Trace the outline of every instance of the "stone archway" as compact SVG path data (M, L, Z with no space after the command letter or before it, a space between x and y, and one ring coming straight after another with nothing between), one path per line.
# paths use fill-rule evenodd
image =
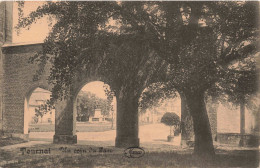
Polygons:
M73 144L77 143L76 126L76 117L75 113L76 109L76 99L79 92L84 85L92 81L100 81L100 78L95 76L90 76L84 77L79 75L76 81L75 80L70 93L67 97L57 101L55 105L55 111L56 109L55 116L55 134L53 140L54 143L62 144L64 143L69 144Z
M100 80L98 81L92 81L85 83L81 86L75 94L73 105L73 115L74 115L73 119L75 124L74 127L78 140L87 141L91 144L95 144L95 141L99 141L105 145L113 146L116 134L115 129L112 128L112 125L115 126L116 120L115 121L116 111L116 97L114 96L109 102L105 94L104 87L110 90L110 86L102 81Z
M42 85L38 87L37 86L33 87L32 86L32 90L31 88L27 94L26 94L24 102L24 133L25 135L29 133L29 125L30 119L32 114L29 113L31 113L30 108L30 104L29 104L33 93L37 90L41 89L42 90L51 91L50 88L46 87Z
M102 81L101 78L94 76L90 77L89 77L85 79L78 83L77 84L75 91L73 94L73 132L77 133L76 132L76 124L77 108L77 97L82 88L88 84L92 82L99 81L101 82Z

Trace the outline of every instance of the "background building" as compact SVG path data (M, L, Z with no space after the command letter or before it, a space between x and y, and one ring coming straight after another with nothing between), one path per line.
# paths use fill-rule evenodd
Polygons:
M51 92L47 90L41 88L37 88L32 94L30 98L29 105L29 122L30 124L45 123L55 123L55 110L53 109L49 111L41 117L42 116L36 116L36 110L40 108L42 104L43 105L46 104L47 100L51 99L50 98Z

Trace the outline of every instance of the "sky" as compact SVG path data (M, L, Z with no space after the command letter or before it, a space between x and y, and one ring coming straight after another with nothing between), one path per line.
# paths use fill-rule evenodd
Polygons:
M51 29L52 28L48 26L48 21L47 17L45 17L38 20L37 23L34 23L29 30L24 28L20 29L20 33L18 36L17 31L15 31L13 33L13 43L22 43L27 42L25 43L32 42L43 42L43 41L48 34L48 33ZM26 1L24 4L24 16L28 16L28 15L31 11L36 10L38 6L42 5L45 2L30 2ZM16 26L18 22L18 4L17 2L13 2L13 25L14 31Z
M85 85L82 89L82 91L90 92L94 94L98 97L101 98L106 99L106 96L103 88L104 84L105 83L98 81L94 81L96 82L91 82Z
M17 32L15 28L18 23L18 4L17 2L13 2L13 27L15 31L13 31L13 43L22 43L39 42L43 42L45 38L51 30L52 28L49 24L48 17L46 16L38 20L30 26L30 29L26 28L21 28L19 34L17 34ZM25 3L24 1L24 6L23 10L24 14L25 17L29 15L29 13L36 10L38 6L40 6L44 4L46 2L38 1L26 1ZM109 24L112 26L115 26L116 24L117 23L113 20L109 20ZM115 30L109 30L112 31L117 31ZM53 25L55 22L52 23L52 24Z
M87 83L81 90L86 92L90 92L94 94L98 97L103 99L107 99L103 86L104 86L104 82L99 81L95 81L93 82ZM116 99L114 95L113 101L113 105L116 105Z
M31 29L24 28L20 29L20 33L18 34L17 35L17 31L14 31L13 36L13 43L22 43L39 42L43 42L43 41L48 34L50 32L51 28L49 25L47 17L45 17L40 19L29 28ZM88 91L94 94L98 97L105 99L107 98L104 91L103 87L104 83L99 81L94 81L96 82L91 82L85 85L82 89L84 91ZM26 1L24 4L24 16L28 16L28 14L32 11L36 10L38 6L39 6L45 3L43 2L30 2ZM13 6L13 24L14 30L18 22L18 3L14 1ZM113 101L115 102L115 97Z

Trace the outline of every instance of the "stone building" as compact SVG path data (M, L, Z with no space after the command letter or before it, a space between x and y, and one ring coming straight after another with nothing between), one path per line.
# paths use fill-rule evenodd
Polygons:
M46 101L51 99L50 98L51 93L50 91L39 88L36 88L33 92L30 98L29 103L29 116L28 114L29 120L29 124L38 124L36 123L47 124L45 123L54 124L55 122L55 111L54 109L48 110L47 108L47 112L43 114L42 118L41 116L36 117L38 116L34 115L36 114L36 110L40 108L42 104L43 105L44 105L48 102Z

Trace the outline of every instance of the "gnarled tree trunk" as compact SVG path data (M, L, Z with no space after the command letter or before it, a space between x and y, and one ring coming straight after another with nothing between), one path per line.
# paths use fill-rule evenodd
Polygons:
M196 91L192 92L186 92L185 95L186 99L190 112L191 115L193 119L194 126L195 140L195 144L194 151L195 155L204 157L209 158L210 158L215 155L214 148L212 138L210 125L209 120L207 113L206 106L204 100L204 92Z

